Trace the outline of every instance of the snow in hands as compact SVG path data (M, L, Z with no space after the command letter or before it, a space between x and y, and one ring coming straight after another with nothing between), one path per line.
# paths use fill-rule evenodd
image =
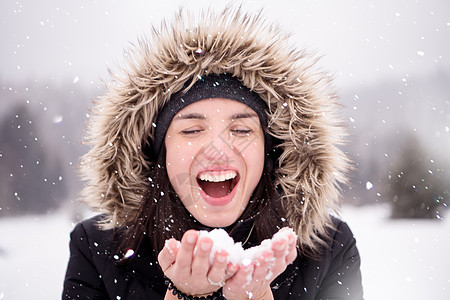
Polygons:
M210 254L210 265L212 265L215 254L219 251L224 250L228 253L227 262L236 265L248 265L251 263L256 263L258 258L266 251L272 251L272 244L277 241L284 240L288 243L289 241L289 235L297 239L296 233L290 228L284 227L274 234L273 238L263 240L260 245L252 247L248 249L244 249L241 242L235 243L232 237L230 237L226 231L220 228L209 231L199 231L199 240L205 237L210 238L213 242ZM286 246L286 256L289 250ZM194 254L197 250L197 245L194 251Z

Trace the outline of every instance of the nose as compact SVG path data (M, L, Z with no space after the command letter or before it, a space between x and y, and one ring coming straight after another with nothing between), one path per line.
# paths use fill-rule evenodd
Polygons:
M213 129L210 133L210 138L203 149L202 153L205 159L212 161L223 163L230 162L235 154L235 149L232 144L232 140L227 136L227 130L219 132L214 132Z

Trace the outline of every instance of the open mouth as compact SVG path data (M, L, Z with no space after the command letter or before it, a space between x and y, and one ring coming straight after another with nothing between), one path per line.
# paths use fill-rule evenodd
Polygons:
M237 172L233 170L229 170L225 171L210 171L202 172L197 178L197 182L200 187L206 195L210 197L217 198L221 198L225 197L230 194L239 181L239 176Z

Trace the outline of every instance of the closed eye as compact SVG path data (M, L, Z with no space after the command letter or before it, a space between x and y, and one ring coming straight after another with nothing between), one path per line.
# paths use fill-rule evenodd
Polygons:
M231 131L231 135L243 137L249 136L253 131L250 129L231 129L233 130L229 130Z
M190 130L184 130L180 132L184 135L190 135L197 134L203 132L203 129L192 129Z
M248 134L252 132L252 130L248 129L234 129L236 130L231 130L232 132L242 134Z

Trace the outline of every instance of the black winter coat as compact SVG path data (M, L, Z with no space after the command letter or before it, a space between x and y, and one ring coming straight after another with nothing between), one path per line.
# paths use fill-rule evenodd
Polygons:
M99 230L95 224L99 217L95 217L78 224L71 234L70 249L71 253L64 284L62 299L94 299L101 300L112 299L116 300L135 299L163 299L166 291L162 272L154 257L149 240L144 241L137 253L126 263L120 263L121 257L116 253L112 232ZM347 224L334 218L335 231L329 234L328 248L324 250L318 259L311 259L301 255L279 276L272 282L272 290L275 299L362 299L362 291L360 267L360 258L353 235ZM249 231L249 225L244 222L233 237L237 241L245 239ZM251 241L246 246L254 246ZM254 234L249 240L254 241Z

